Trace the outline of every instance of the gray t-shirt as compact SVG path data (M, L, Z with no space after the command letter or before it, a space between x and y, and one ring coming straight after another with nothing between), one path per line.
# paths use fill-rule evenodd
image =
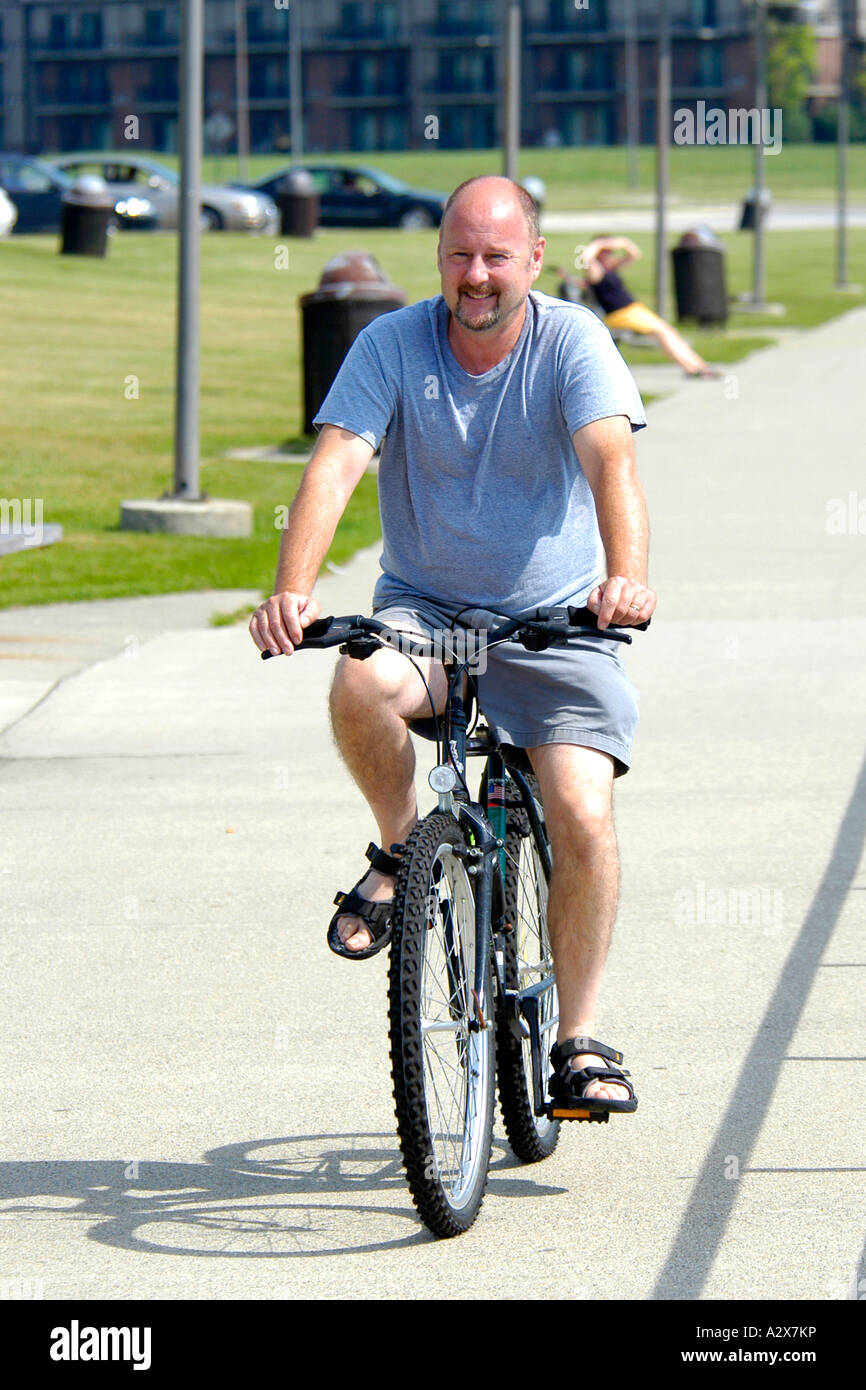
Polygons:
M626 414L634 431L647 424L637 388L608 331L593 311L531 290L520 338L508 356L480 376L467 373L455 359L447 338L449 312L441 294L377 318L356 337L313 424L337 424L376 445L382 440L379 474L379 499L383 538L382 575L376 587L375 606L413 596L519 614L536 606L583 600L599 578L601 550L593 496L574 450L570 435L595 419Z

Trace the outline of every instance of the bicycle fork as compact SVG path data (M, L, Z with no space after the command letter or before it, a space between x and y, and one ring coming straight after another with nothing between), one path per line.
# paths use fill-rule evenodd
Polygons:
M500 839L493 834L485 817L463 802L454 806L456 817L471 830L475 844L466 851L469 860L468 871L475 881L475 951L473 996L475 1007L475 1026L483 1030L494 1027L493 1003L488 997L489 964L492 947L491 912L492 911L494 866L500 845Z

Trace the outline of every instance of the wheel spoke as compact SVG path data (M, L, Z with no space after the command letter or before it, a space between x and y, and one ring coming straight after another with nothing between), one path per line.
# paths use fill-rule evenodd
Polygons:
M520 993L553 977L553 965L547 926L548 883L535 838L524 810L509 810L506 844L506 915L513 928L506 946L506 964L508 987ZM526 1161L536 1161L552 1151L558 1136L559 1124L534 1113L532 1042L528 1038L515 1039L507 1025L500 1030L500 1093L506 1130L516 1154ZM542 994L538 1003L542 1068L545 1073L551 1033L558 1025L558 1003L555 986Z

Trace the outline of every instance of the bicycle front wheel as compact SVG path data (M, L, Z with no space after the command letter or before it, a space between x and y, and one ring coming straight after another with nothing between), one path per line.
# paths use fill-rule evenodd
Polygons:
M426 1226L441 1238L460 1234L471 1226L480 1208L486 1185L492 1138L495 1084L494 1030L477 1028L473 995L475 975L475 900L465 852L468 846L464 831L450 815L434 812L417 825L407 840L395 886L389 980L391 1063L400 1145L412 1198ZM492 1001L492 974L488 962L489 996Z
M549 1050L556 1038L558 1002L547 923L548 884L538 848L524 808L510 804L507 821L505 888L505 915L510 927L505 936L505 973L507 989L521 991L550 980L550 988L539 997L539 1017L543 1083L547 1082ZM560 1124L545 1115L535 1115L532 1078L532 1050L530 1040L516 1038L504 1013L498 1022L497 1045L500 1101L505 1129L514 1154L524 1162L537 1162L549 1156L557 1146ZM533 796L538 799L538 786L533 776L527 779ZM516 787L509 787L509 802L514 802L518 796Z

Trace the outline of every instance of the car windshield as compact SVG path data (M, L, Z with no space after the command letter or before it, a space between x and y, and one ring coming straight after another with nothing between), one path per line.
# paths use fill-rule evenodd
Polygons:
M23 176L27 170L37 171L55 185L59 184L70 189L74 181L66 172L46 162L35 158L17 163L17 167L21 172Z
M360 166L353 171L359 176L365 176L373 180L388 192L397 193L405 193L409 186L403 181L379 170Z
M157 163L149 162L141 166L142 172L147 176L156 175L173 185L179 184L179 175L177 171Z

